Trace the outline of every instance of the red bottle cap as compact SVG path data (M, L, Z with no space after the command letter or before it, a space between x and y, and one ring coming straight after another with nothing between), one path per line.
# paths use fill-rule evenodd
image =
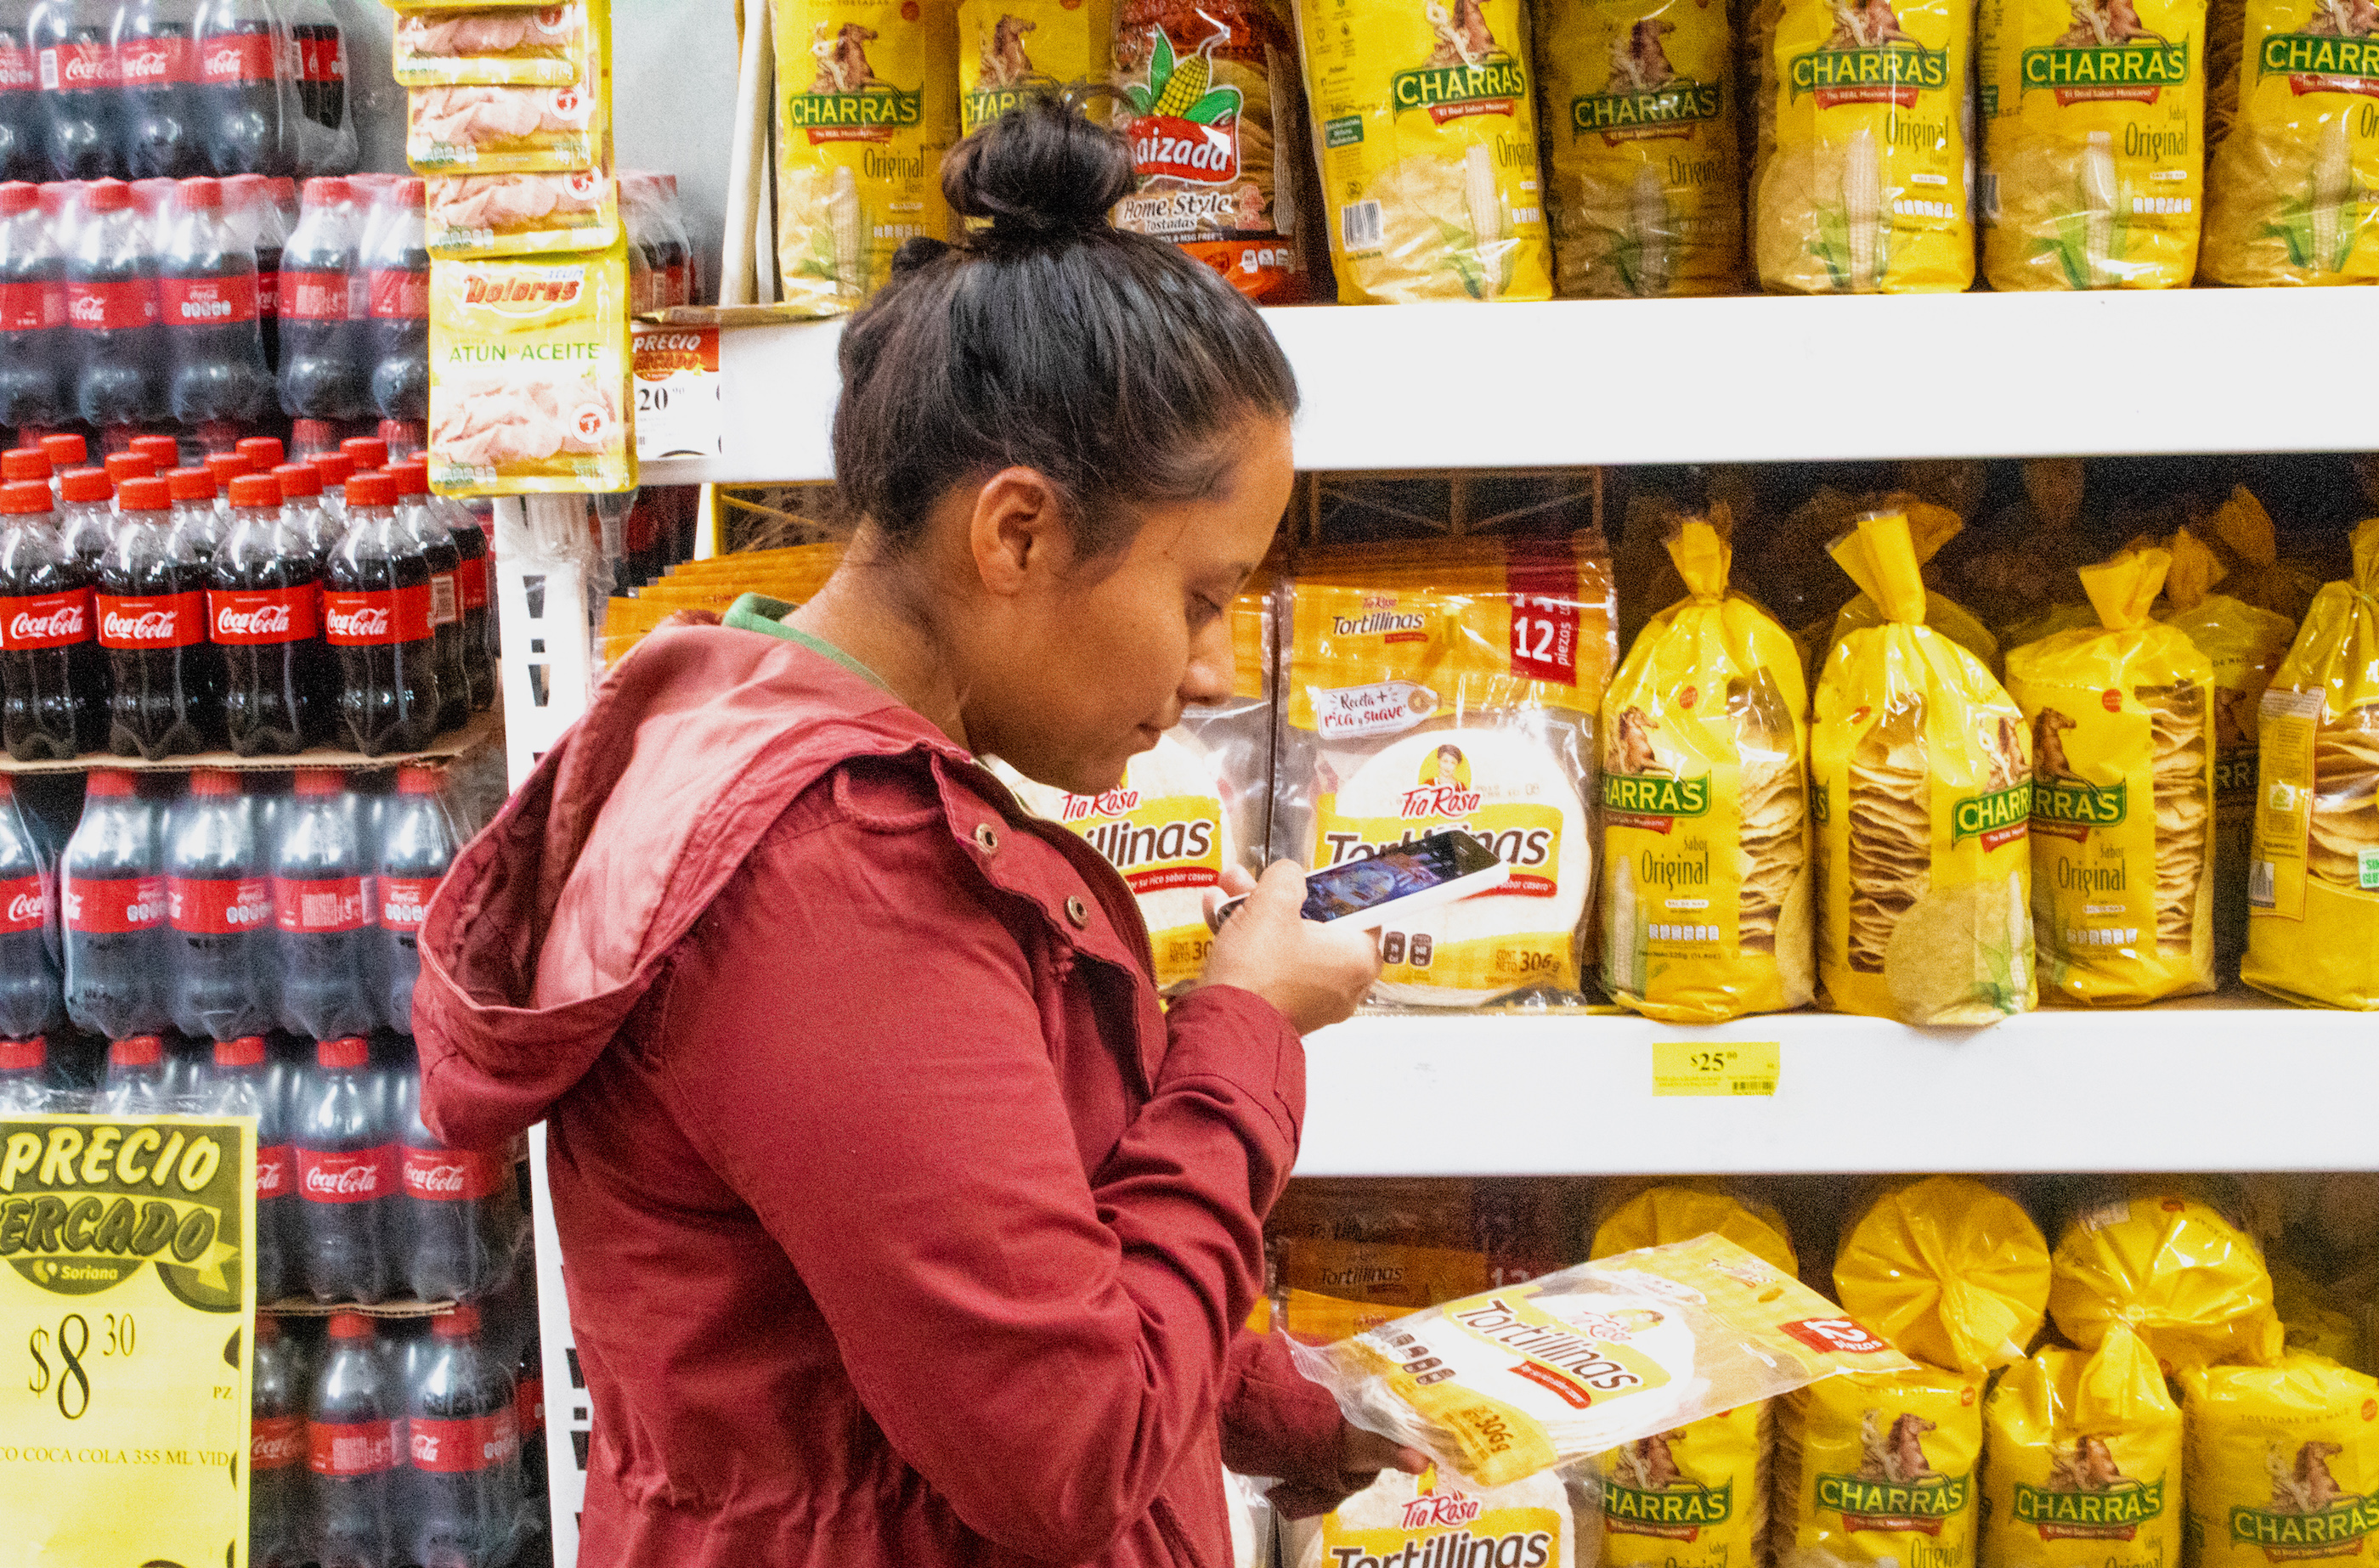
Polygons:
M355 462L359 471L384 468L389 461L386 442L375 437L353 437L340 443L340 450Z
M232 478L255 471L255 465L247 456L235 452L211 452L204 460L206 470L212 477L218 487L226 487Z
M396 783L397 792L407 795L435 795L442 789L443 774L441 769L421 765L406 765L398 769Z
M39 1035L21 1040L0 1041L0 1071L26 1071L38 1069L46 1065L46 1039Z
M346 503L350 508L366 507L385 507L393 505L397 498L396 480L385 472L357 473L346 482L344 492Z
M320 474L323 485L344 487L356 470L355 461L342 452L323 452L308 460Z
M284 499L282 481L273 474L245 474L232 479L229 494L230 504L235 508L279 508Z
M72 467L83 465L87 461L87 447L83 437L73 432L43 436L39 444L50 457L54 467Z
M113 798L132 796L137 789L135 776L127 771L103 768L91 770L86 777L86 793L90 796Z
M151 476L122 478L117 485L117 500L122 513L168 511L172 496L166 480Z
M367 1066L368 1059L368 1043L363 1036L350 1036L334 1040L317 1042L317 1057L319 1066L327 1068L354 1068Z
M179 205L183 211L219 210L223 204L223 187L219 180L209 177L193 177L181 180L178 188Z
M408 460L405 462L390 464L385 470L393 480L398 497L402 499L428 495L426 463L417 460Z
M163 435L136 436L127 445L127 451L148 455L152 464L152 471L162 473L181 465L180 444L175 437Z
M239 440L235 449L238 454L248 459L256 472L266 472L283 464L285 460L284 444L277 437L249 437Z
M18 447L0 453L0 479L10 481L40 481L46 484L52 474L52 464L48 454L37 447Z
M295 778L295 793L301 796L327 795L340 793L345 787L345 777L339 768L298 768Z
M104 501L112 496L114 487L107 473L103 469L83 467L70 470L61 478L61 496L64 501L78 502Z
M149 453L128 451L111 454L105 458L103 472L113 483L120 483L128 478L156 476L157 465Z
M49 487L45 480L25 480L12 479L0 486L0 514L12 515L44 513L51 510L52 500Z
M322 476L317 461L308 461L304 463L277 464L272 470L271 477L277 481L283 499L320 496L323 487ZM235 490L235 504L238 503Z
M376 1333L370 1318L360 1312L336 1312L330 1317L327 1330L330 1338L341 1340L371 1340Z
M160 1036L153 1034L143 1034L112 1042L109 1050L109 1064L120 1067L135 1067L155 1066L163 1060L163 1042Z
M134 203L144 214L153 218L162 212L176 195L179 182L171 178L152 177L130 182Z
M218 797L238 795L241 791L241 783L237 774L224 769L201 768L194 770L189 777L189 793L194 796Z
M400 451L416 455L424 443L426 429L420 421L382 418L374 428L376 437L387 444L392 453Z
M0 184L0 214L12 216L38 209L40 203L40 187L31 182L15 181Z
M213 501L219 492L215 477L207 468L175 468L165 476L171 501Z
M397 204L417 210L425 205L425 181L416 176L399 176L389 188L390 199Z
M350 182L343 177L312 177L305 181L302 187L302 200L305 205L310 207L320 203L334 203L351 199L353 193Z
M94 181L84 187L83 199L86 211L92 212L111 212L128 209L132 204L131 187L124 182L111 178Z
M247 1036L231 1041L215 1043L212 1056L215 1066L229 1067L260 1066L266 1059L266 1041L260 1036Z
M442 1339L467 1338L477 1333L480 1325L479 1310L474 1306L464 1303L432 1319L431 1330L434 1336Z

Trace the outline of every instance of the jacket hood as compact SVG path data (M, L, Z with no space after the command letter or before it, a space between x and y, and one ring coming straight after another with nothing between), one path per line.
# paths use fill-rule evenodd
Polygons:
M414 1015L425 1122L450 1147L489 1148L526 1129L585 1075L650 986L663 961L769 827L810 783L847 758L928 750L968 763L967 754L884 689L802 644L716 625L658 631L599 685L587 710L457 860L425 913Z

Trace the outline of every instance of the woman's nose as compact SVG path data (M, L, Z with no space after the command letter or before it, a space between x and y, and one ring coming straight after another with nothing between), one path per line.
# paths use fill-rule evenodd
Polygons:
M1228 615L1216 617L1208 629L1202 630L1193 641L1191 656L1179 688L1179 696L1186 706L1215 706L1228 699L1232 694L1235 671L1234 650Z

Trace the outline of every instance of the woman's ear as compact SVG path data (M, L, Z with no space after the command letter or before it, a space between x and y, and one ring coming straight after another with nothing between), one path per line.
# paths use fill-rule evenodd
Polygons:
M1034 469L1013 466L993 475L977 491L970 522L969 540L975 569L985 590L996 597L1014 597L1036 580L1045 581L1072 559L1068 522L1056 488Z

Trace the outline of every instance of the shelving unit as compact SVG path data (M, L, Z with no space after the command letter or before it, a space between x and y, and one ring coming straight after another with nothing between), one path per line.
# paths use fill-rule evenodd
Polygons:
M411 763L449 761L470 754L502 736L506 720L500 708L473 715L465 725L438 736L431 744L417 751L387 753L376 756L342 749L320 746L294 754L244 757L227 751L185 754L152 761L98 753L69 759L21 762L0 754L0 774L32 775L83 772L98 769L154 773L180 773L200 768L272 774L312 767L366 770L388 769Z

